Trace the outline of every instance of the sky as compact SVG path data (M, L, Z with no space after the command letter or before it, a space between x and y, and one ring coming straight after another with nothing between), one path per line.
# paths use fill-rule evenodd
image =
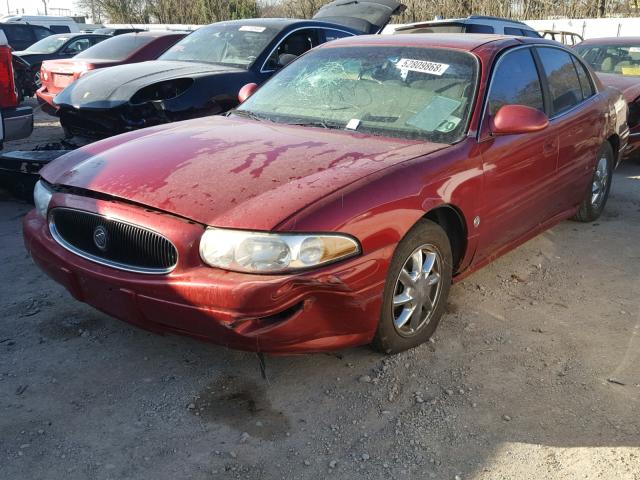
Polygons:
M44 6L42 0L0 0L0 15L7 14L7 3L11 14L14 14L18 8L21 15L24 8L24 15L31 15L44 14ZM74 0L47 0L47 4L50 15L68 15L76 12ZM56 8L62 9L66 9L66 11L59 12Z

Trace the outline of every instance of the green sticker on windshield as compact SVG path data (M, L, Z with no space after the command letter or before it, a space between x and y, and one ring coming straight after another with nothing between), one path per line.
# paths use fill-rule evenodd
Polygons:
M440 124L436 129L436 131L444 133L448 133L454 130L460 124L461 118L451 115L447 119Z

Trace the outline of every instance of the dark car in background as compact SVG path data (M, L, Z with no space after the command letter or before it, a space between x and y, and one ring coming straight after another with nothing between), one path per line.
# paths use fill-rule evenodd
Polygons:
M85 74L94 70L119 65L148 61L156 58L177 42L185 37L186 33L182 32L156 31L125 34L114 37L108 37L100 43L91 47L72 58L44 62L41 69L41 78L42 86L37 92L38 99L47 113L56 114L56 108L53 104L53 98L65 88Z
M592 68L603 83L608 86L616 88L621 91L628 106L628 124L630 132L629 145L625 156L629 158L637 157L640 149L640 37L612 37L610 38L598 38L586 40L575 46L575 49Z
M199 29L172 47L156 61L118 67L96 73L81 79L60 93L55 99L62 125L69 134L91 138L101 138L153 125L226 112L237 105L239 89L249 83L261 84L282 67L313 47L338 38L380 32L393 15L402 11L405 6L394 0L368 0L356 2L337 0L321 8L312 20L278 19L259 18L216 23Z
M0 23L0 31L4 33L9 45L12 49L17 51L24 50L33 44L53 34L54 32L44 26L12 23Z
M104 40L111 37L106 35L102 35L83 33L68 33L51 35L35 43L24 50L18 51L13 51L14 55L18 56L29 65L33 75L33 80L36 87L40 88L40 69L43 61L70 58L78 54ZM35 89L29 96L35 93Z

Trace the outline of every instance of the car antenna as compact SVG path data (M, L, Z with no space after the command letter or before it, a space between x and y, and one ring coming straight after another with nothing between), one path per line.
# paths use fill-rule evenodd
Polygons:
M260 352L256 352L256 357L257 355L261 375L263 380L264 380L268 383L270 382L269 381L266 374L266 363L264 353Z

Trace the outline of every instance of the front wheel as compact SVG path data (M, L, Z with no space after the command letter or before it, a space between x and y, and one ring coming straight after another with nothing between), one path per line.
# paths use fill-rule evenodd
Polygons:
M591 182L578 211L572 219L582 222L591 222L597 219L601 214L604 208L608 198L610 190L613 171L614 159L614 152L609 142L605 142L598 152Z
M397 353L419 345L428 340L434 332L444 311L452 278L452 257L450 241L444 230L437 224L428 220L421 220L405 237L398 245L391 261L384 288L382 309L378 326L372 345L376 349L385 353Z

